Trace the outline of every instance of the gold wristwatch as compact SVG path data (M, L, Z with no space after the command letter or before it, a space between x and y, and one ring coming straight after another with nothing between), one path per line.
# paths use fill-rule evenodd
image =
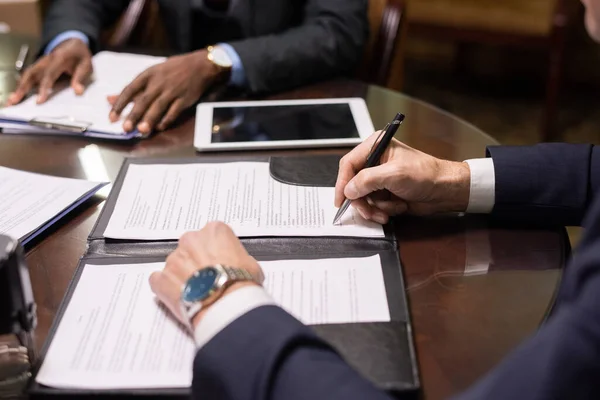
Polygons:
M206 48L207 52L207 58L213 65L217 67L219 74L220 80L228 80L230 76L233 65L233 63L230 57L226 51L222 47L218 46L209 46Z

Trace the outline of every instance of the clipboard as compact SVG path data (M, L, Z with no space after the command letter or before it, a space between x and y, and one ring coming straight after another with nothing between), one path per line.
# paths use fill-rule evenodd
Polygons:
M49 100L42 104L36 104L34 98L30 97L18 104L7 108L0 108L0 131L5 134L59 135L83 137L122 141L147 138L151 134L145 134L135 130L131 132L124 132L120 124L110 122L108 116L111 108L107 101L106 96L118 94L137 76L148 68L164 61L164 57L158 57L102 51L93 56L92 61L94 72L94 78L82 96L76 95L72 89L68 87L63 90L57 90Z
M0 117L0 130L3 134L16 135L24 134L43 135L55 135L78 136L101 139L122 140L143 139L147 138L152 134L144 134L138 131L137 129L129 133L117 134L102 132L95 130L91 130L92 123L80 120L69 116L51 117L37 117L26 121L5 119Z

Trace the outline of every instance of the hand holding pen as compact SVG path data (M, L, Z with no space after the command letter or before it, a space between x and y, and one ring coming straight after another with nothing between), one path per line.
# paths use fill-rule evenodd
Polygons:
M376 139L375 143L373 143L371 152L366 159L364 165L363 169L371 168L379 164L381 156L387 149L397 130L404 120L405 116L399 112L395 117L383 130L380 134L380 138ZM346 198L341 205L334 219L333 224L337 224L341 219L343 215L347 210L351 203L351 199Z
M470 189L470 170L468 164L439 159L415 149L393 138L390 132L387 148L380 152L379 162L370 167L367 159L375 158L376 143L385 144L380 140L386 133L377 132L346 155L341 161L335 191L335 206L340 207L345 202L351 204L363 218L383 224L387 223L390 216L406 213L418 215L426 215L449 212L464 212L468 205Z

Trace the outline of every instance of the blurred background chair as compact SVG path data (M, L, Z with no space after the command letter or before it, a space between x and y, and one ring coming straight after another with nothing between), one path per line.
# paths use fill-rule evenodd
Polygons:
M541 124L541 139L547 141L556 137L556 119L559 90L563 69L567 30L577 13L579 1L573 0L409 0L408 5L408 31L411 36L419 36L437 40L452 40L462 43L477 43L493 45L526 47L545 49L548 59L545 101Z
M358 78L366 82L396 90L401 90L403 81L404 47L407 25L405 0L369 0L369 16L370 34L361 65L358 72Z

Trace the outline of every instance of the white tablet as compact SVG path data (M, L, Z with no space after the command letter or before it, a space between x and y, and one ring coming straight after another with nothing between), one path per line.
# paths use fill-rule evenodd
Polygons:
M198 151L213 151L259 149L303 148L353 146L357 145L374 132L374 128L364 100L360 98L338 98L332 99L262 101L202 103L197 106L194 145Z

